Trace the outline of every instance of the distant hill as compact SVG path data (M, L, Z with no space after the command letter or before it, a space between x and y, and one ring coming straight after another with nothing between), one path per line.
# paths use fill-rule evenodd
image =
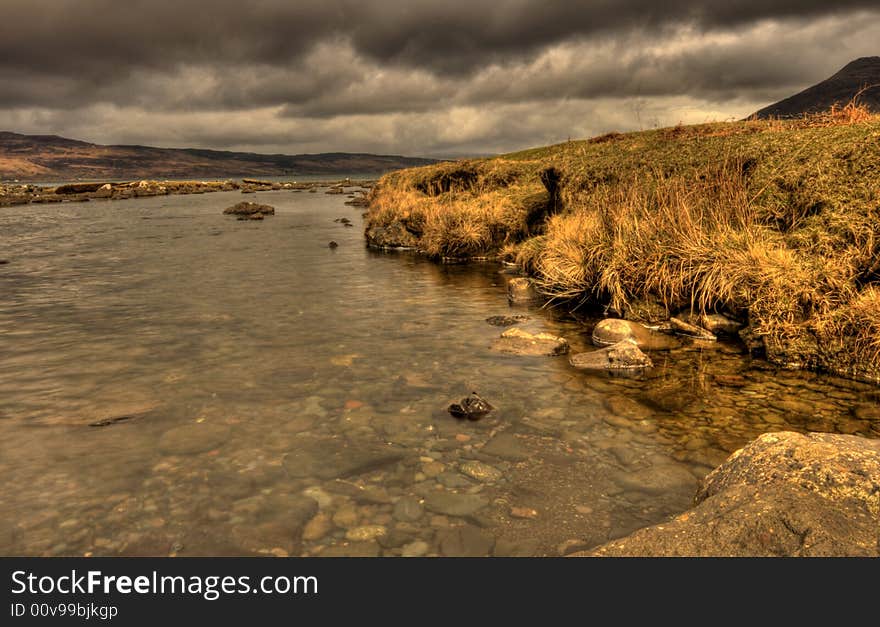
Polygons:
M0 180L38 181L42 180L181 179L210 177L328 175L363 172L380 172L435 163L434 159L354 153L332 153L289 155L275 154L271 155L198 149L173 149L142 146L106 146L49 135L25 135L9 132L0 132Z
M757 111L753 116L762 119L773 117L778 118L786 118L799 117L806 113L813 113L830 109L833 104L846 105L862 88L869 87L860 96L859 101L874 112L880 112L880 56L862 58L852 61L831 77L803 91Z

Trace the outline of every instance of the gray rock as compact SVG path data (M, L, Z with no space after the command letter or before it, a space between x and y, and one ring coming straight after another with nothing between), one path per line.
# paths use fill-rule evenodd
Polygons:
M425 508L432 512L452 516L470 516L488 505L488 499L478 494L459 494L443 491L428 494L424 504Z
M555 356L565 354L569 351L569 344L565 339L548 333L541 333L533 334L518 327L514 327L503 332L500 338L493 343L492 348L498 351L511 354L527 356Z
M627 339L608 347L599 350L575 354L570 359L570 364L576 368L591 370L628 370L653 367L653 363L649 357L642 352L634 341Z
M483 453L511 461L523 461L529 458L530 454L523 444L515 435L508 433L500 433L487 442L481 450Z

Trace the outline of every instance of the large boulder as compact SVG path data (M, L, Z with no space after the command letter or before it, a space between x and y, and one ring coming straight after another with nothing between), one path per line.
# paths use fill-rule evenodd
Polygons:
M626 339L618 343L599 350L575 354L570 359L571 365L578 369L593 370L628 370L652 367L653 363L648 356L641 351L635 341L631 339Z
M569 351L569 344L565 339L545 332L537 333L532 333L519 327L513 327L504 331L499 339L495 341L492 348L501 352L519 355L532 356L555 356L565 354Z
M274 215L275 209L268 205L251 202L243 201L224 210L223 213L229 215L247 216L262 215Z
M643 529L579 556L880 556L880 441L854 436L819 433L803 434L784 432L765 434L734 454L702 481L695 498L696 507L668 522Z
M621 319L610 318L599 321L595 326L591 336L592 343L599 347L608 347L626 340L632 341L639 347L648 350L668 350L680 346L680 342L676 339L662 333L657 332L637 322Z

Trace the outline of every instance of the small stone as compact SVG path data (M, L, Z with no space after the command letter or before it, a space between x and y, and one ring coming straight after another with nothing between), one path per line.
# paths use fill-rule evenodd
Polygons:
M319 508L324 509L332 505L334 498L320 487L310 487L303 490L303 495L313 499L318 503Z
M460 434L460 433L455 435L455 440L458 442L464 443L468 442L472 439L470 435L464 434Z
M459 468L461 473L479 481L486 482L494 482L503 478L503 472L494 467L479 461L468 461L461 464Z
M506 327L515 325L529 320L531 318L526 315L516 315L512 316L493 316L486 318L486 322L493 326Z
M400 521L414 522L420 519L425 513L419 498L412 496L404 496L395 503L392 513L393 518Z
M381 525L368 525L351 528L347 531L345 536L347 540L360 542L365 541L374 540L387 534L387 528Z
M431 478L435 477L440 474L445 470L445 465L439 462L434 461L422 465L422 472L426 477Z
M510 516L514 518L525 519L534 519L538 517L538 513L536 509L525 507L512 507L510 511Z
M421 540L417 540L404 546L403 546L401 555L404 557L420 557L426 555L430 550L430 545L426 542Z
M302 535L303 539L309 541L316 541L326 536L333 528L333 524L331 518L325 513L321 512L314 516L304 527Z
M337 526L345 529L356 526L359 520L358 517L358 513L355 507L351 505L342 505L334 514L332 518L333 523Z

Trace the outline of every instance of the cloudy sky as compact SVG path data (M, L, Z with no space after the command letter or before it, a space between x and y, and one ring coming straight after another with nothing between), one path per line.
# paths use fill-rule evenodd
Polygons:
M0 130L62 135L100 143L125 143L291 153L341 151L438 156L496 153L608 132L739 117L823 79L856 57L880 55L880 10L877 0L730 0L699 2L685 0L281 0L0 0Z

